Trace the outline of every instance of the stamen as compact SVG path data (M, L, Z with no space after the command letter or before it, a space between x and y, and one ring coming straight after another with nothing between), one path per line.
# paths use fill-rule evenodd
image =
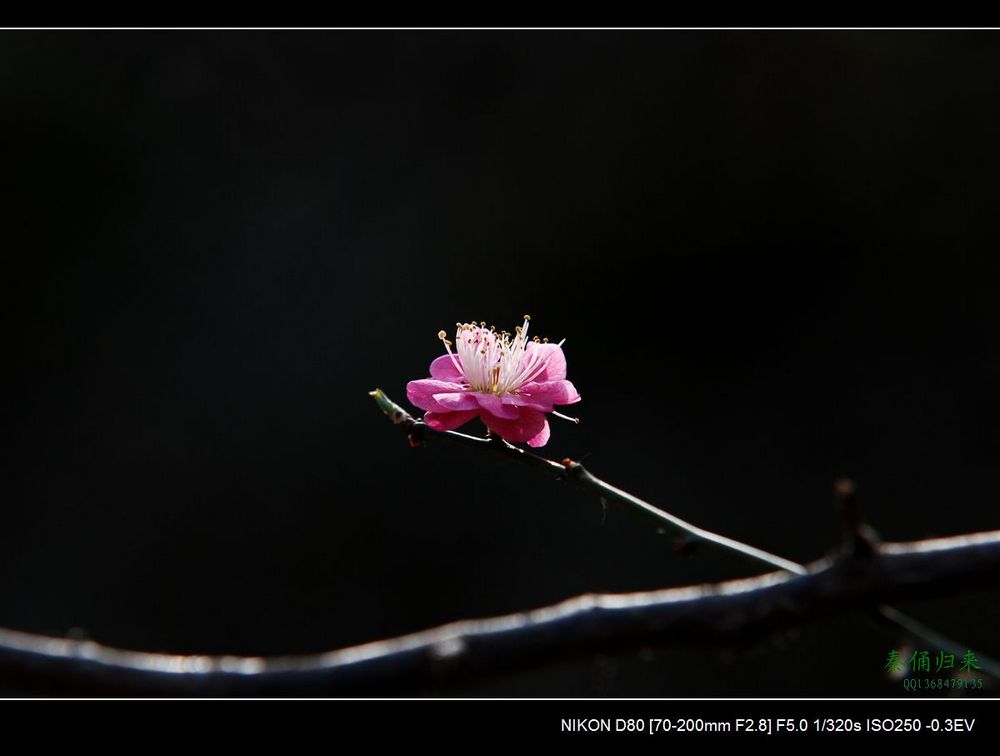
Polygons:
M453 363L470 389L476 391L491 392L498 396L508 393L516 393L523 385L536 379L546 368L548 361L538 350L529 355L527 350L530 315L526 315L522 325L515 327L514 335L506 331L497 331L495 326L486 327L485 321L462 323L456 323L457 354L453 352L443 330L438 337L444 342ZM547 343L537 337L531 337L534 344Z
M441 341L442 341L451 360L458 373L467 381L466 376L460 364L451 349L452 344L453 343L446 338L447 334L444 330L440 330L438 336ZM460 333L455 335L461 344Z
M581 423L579 418L572 417L565 415L553 410L551 414L555 416L575 423L576 424Z

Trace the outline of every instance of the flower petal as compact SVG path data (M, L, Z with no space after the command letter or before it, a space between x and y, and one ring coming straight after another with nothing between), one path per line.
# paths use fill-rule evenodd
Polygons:
M422 420L434 430L443 431L453 430L472 420L479 414L479 410L471 410L467 411L443 412L426 412Z
M456 392L451 392L434 394L433 399L442 407L450 411L454 411L477 410L480 405L477 401L478 394L468 391L460 391Z
M500 398L493 394L488 394L483 392L469 393L469 395L474 397L479 406L491 414L499 418L512 420L518 418L520 413L517 407L504 403Z
M571 404L581 401L580 396L572 383L566 380L559 380L540 383L532 383L526 384L519 389L517 394L508 394L503 397L504 403L511 405L531 408L545 412L551 412L555 404Z
M524 362L526 366L534 354L539 354L539 359L545 360L546 366L532 380L536 382L545 382L565 379L567 374L566 359L561 347L555 344L529 342L526 346L524 357Z
M509 419L497 417L484 410L480 412L481 419L492 432L508 441L523 443L535 438L546 432L547 421L543 413L533 409L521 408L517 419Z
M543 415L544 424L541 431L527 441L529 446L535 448L541 447L545 445L549 439L550 433L549 423Z
M427 411L448 409L438 403L434 396L436 394L442 394L453 393L463 391L460 384L431 379L411 380L407 385L407 397L414 406Z
M455 367L455 362L461 365L460 359L456 354L454 363L450 355L444 354L433 360L430 366L430 374L432 378L442 381L457 383L461 383L465 380L463 374Z

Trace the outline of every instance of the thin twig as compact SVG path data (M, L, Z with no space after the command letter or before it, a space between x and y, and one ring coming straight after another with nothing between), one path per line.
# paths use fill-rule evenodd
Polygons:
M487 450L506 458L553 474L557 479L566 480L596 491L602 498L617 500L657 519L660 524L675 533L737 554L753 562L799 574L804 574L804 566L758 548L697 527L594 476L580 463L570 460L559 463L512 445L497 437L482 438L451 431L435 431L393 402L379 388L369 393L385 414L406 432L412 446L432 442L441 442Z
M922 597L994 585L1000 576L1000 530L921 542L884 544L867 554L847 553L813 563L802 576L783 571L720 583L625 594L587 594L544 608L481 620L467 620L408 635L314 655L279 657L187 656L126 651L86 641L45 637L0 628L0 678L6 685L48 693L99 695L335 695L396 694L578 656L592 652L656 646L671 642L690 644L745 642L784 628L845 611L866 609L882 601L918 595Z
M411 444L415 446L431 441L449 443L489 450L502 456L554 474L556 478L569 481L598 493L602 500L617 500L655 518L661 525L688 539L726 550L751 562L781 569L797 575L804 575L807 570L805 566L758 548L698 527L608 483L593 475L582 464L567 459L562 464L514 446L498 438L484 439L452 431L442 432L433 430L391 400L378 388L369 393L384 413L407 433ZM894 627L952 654L961 654L965 649L959 644L891 606L879 606L870 618L883 627ZM867 550L874 546L862 539L864 523L851 521L849 537L854 539L848 547L856 551L862 543ZM858 518L852 483L838 480L838 485L851 505L849 517ZM994 677L1000 679L1000 663L983 656L983 668Z

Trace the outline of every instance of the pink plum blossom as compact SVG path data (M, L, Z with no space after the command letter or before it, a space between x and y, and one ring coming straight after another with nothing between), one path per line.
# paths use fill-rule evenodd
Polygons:
M516 328L514 336L485 327L485 323L457 323L454 353L444 331L438 334L447 352L430 363L430 378L411 381L406 388L409 402L425 411L424 420L431 428L442 431L455 429L478 417L493 434L511 442L525 442L532 447L545 446L550 434L546 413L573 420L555 411L554 405L574 404L581 399L572 383L566 379L566 360L560 345L527 338L530 317L525 316L523 325Z

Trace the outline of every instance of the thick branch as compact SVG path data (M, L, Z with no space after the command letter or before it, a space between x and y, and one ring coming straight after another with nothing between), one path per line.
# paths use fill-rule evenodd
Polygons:
M203 695L332 695L389 694L415 690L444 681L466 679L595 652L679 642L687 644L742 642L769 632L844 611L867 610L885 601L995 585L1000 575L1000 530L921 542L883 544L867 554L849 554L811 564L801 576L784 571L721 583L627 594L587 594L545 608L487 619L461 621L418 633L315 655L264 658L167 655L124 651L85 641L52 638L0 629L0 680L9 685L45 692L134 695L194 694Z

